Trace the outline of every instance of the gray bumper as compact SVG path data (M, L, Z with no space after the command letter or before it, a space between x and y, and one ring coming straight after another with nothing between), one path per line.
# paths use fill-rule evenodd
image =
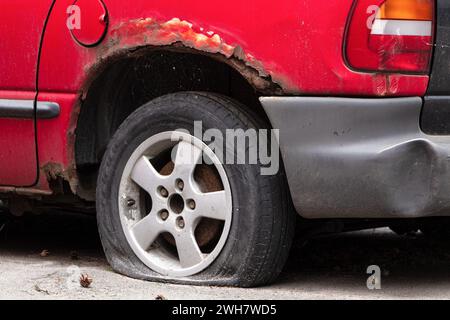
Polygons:
M263 97L261 101L274 128L280 129L280 146L294 204L300 215L307 218L405 218L450 215L450 136L427 136L419 129L419 121L423 100L419 97L386 99L323 98L317 97Z

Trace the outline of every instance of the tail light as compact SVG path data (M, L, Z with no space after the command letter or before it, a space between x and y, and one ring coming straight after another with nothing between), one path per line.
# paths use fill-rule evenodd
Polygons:
M346 59L350 67L362 71L428 73L432 53L434 9L434 0L356 0L348 27L345 51Z

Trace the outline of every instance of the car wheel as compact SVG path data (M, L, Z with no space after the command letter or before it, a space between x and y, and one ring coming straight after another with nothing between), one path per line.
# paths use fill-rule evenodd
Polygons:
M262 175L260 161L256 164L226 164L199 138L193 135L195 121L202 121L203 130L216 129L225 134L226 129L260 129L268 126L239 103L229 98L214 94L188 92L167 95L156 99L141 107L128 117L115 133L104 156L100 169L97 187L97 216L99 230L106 257L116 271L134 278L206 285L258 286L272 282L281 272L288 255L293 236L295 220L282 163L278 172L273 175Z

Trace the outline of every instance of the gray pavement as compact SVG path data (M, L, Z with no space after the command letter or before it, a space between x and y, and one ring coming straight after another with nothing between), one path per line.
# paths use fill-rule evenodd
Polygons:
M436 243L425 238L420 234L401 238L387 229L368 230L317 238L304 243L296 241L285 269L277 282L267 287L252 289L197 287L154 283L130 279L113 272L105 260L96 230L96 223L92 216L54 214L41 216L32 216L9 223L0 233L0 299L154 299L161 297L168 299L257 299L412 299L450 299L450 244ZM369 265L378 265L381 269L381 290L368 290L366 285L367 277L366 270ZM80 273L87 274L93 281L90 288L80 287L78 279Z

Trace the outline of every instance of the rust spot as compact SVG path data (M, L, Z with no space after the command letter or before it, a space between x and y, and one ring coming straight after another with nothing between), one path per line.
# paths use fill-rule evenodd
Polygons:
M198 50L213 53L220 53L229 58L234 55L236 47L225 43L219 35L209 31L205 34L195 31L192 23L175 18L165 22L161 22L152 18L145 18L122 23L112 29L111 34L113 43L121 47L138 42L138 43L156 45L169 45L177 42L181 42L188 47L194 48Z
M77 194L78 186L79 182L76 168L75 153L76 130L78 123L79 116L81 109L82 100L86 98L82 94L79 101L75 104L70 117L68 130L67 131L67 152L68 164L65 171L61 174L69 183L71 190L74 194Z
M55 180L59 178L60 177L64 177L64 173L62 164L56 163L45 163L41 168L41 169L44 173L48 181Z
M64 167L62 164L50 162L45 164L41 167L41 171L45 176L53 192L60 193L62 192L62 187L56 182L63 180L68 181L71 188L71 191L75 194L77 194L78 180L75 168L74 160L73 159L68 167Z
M95 57L92 63L86 66L83 85L79 93L79 100L72 112L67 136L68 140L68 166L64 169L58 164L46 164L42 168L48 180L60 177L69 182L72 192L85 199L92 200L89 191L84 190L78 178L75 161L75 153L76 129L82 104L86 99L92 84L104 70L116 62L126 58L141 57L155 51L164 50L183 53L187 52L204 55L228 65L238 72L259 92L265 95L275 95L296 94L300 91L291 83L287 76L276 74L268 69L265 65L251 54L245 52L241 46L227 43L219 34L199 28L188 22L175 18L165 22L152 18L143 18L124 22L112 27L108 39L92 51Z
M179 50L186 48L205 54L228 64L239 72L257 89L265 93L281 95L288 93L298 93L299 91L285 76L276 74L267 69L262 62L249 53L245 52L239 45L226 43L222 37L216 33L196 27L189 22L175 18L165 22L152 18L142 18L121 23L110 30L110 39L97 49L97 59L94 65L87 67L86 72L94 78L99 66L115 56L120 56L134 54L136 50L145 47L164 48L170 50Z

